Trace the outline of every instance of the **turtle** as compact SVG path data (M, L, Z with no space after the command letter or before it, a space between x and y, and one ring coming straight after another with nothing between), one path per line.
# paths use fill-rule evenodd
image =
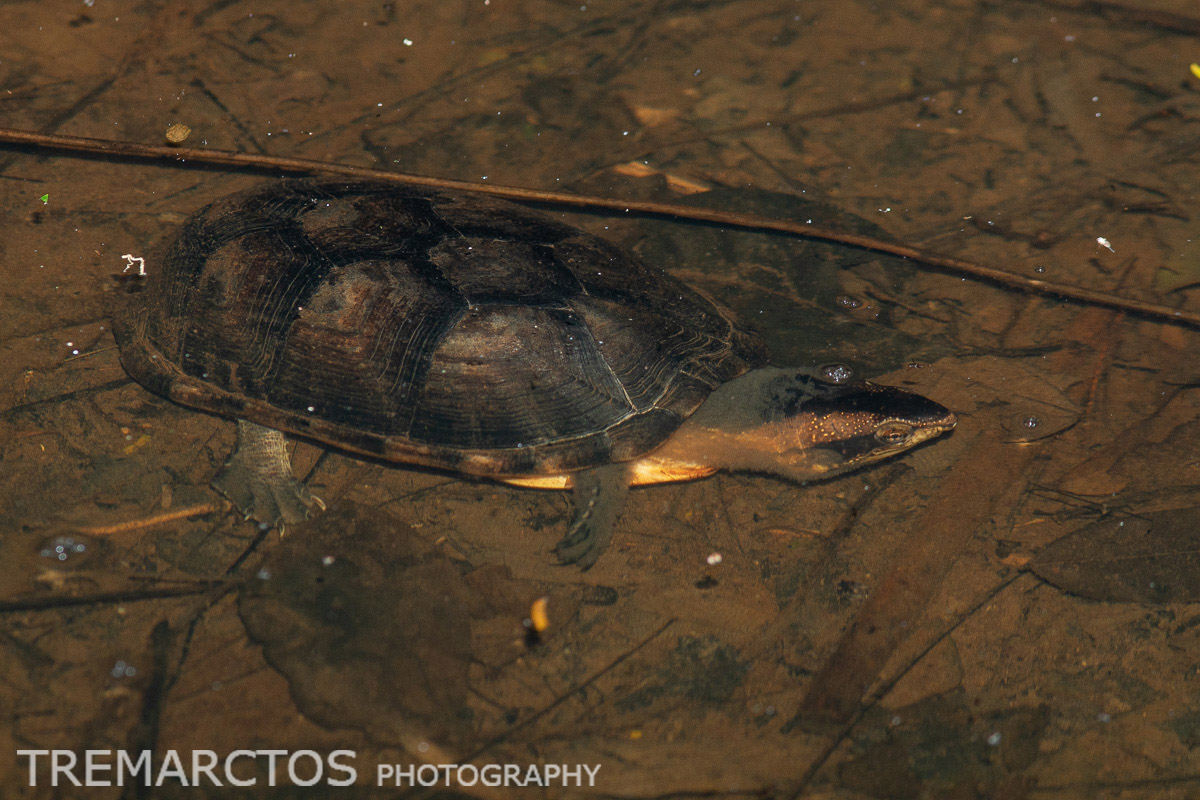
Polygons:
M485 195L353 179L292 178L274 181L218 199L190 216L112 323L123 367L143 387L184 406L238 420L237 442L212 484L249 519L280 527L300 522L325 507L291 472L284 434L395 465L429 468L524 487L571 490L575 507L557 551L559 561L589 568L606 549L630 486L705 478L722 468L770 473L800 483L839 474L909 449L955 427L955 414L932 400L900 388L863 381L837 383L808 370L770 366L763 338L720 304L623 247L527 207Z

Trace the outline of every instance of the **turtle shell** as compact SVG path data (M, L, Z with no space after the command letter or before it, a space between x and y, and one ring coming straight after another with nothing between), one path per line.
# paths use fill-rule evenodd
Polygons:
M114 325L124 367L138 383L183 405L250 421L354 452L394 461L491 476L553 474L636 458L661 444L715 387L766 361L762 341L727 310L625 249L521 206L487 197L359 181L286 180L226 197L191 216Z

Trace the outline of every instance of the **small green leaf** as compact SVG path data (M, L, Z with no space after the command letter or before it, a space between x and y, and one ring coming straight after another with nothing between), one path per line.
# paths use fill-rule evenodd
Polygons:
M43 195L40 198L43 203L44 204L48 204L48 200L49 196L48 193Z

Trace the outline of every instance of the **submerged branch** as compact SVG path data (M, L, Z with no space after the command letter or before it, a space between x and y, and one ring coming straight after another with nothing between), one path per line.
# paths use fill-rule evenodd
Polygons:
M898 257L1021 292L1057 297L1086 305L1118 309L1163 323L1200 329L1200 312L1194 312L1068 284L1031 278L997 268L896 243L787 220L656 202L636 201L433 178L309 159L241 153L220 150L153 145L122 141L69 136L0 128L0 143L121 158L257 168L293 173L336 175L432 188L482 193L513 200L683 219L746 229L771 231L831 242Z

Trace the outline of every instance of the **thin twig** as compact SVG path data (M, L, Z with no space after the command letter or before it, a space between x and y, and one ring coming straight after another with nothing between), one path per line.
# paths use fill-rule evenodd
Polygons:
M514 733L527 727L545 716L573 696L584 691L601 678L642 650L659 637L676 622L677 618L671 618L637 644L614 659L583 682L572 687L535 713L494 737L463 759L462 763L469 763L499 744L511 738Z
M1083 13L1097 15L1128 25L1139 25L1156 28L1167 32L1192 36L1200 34L1200 18L1189 16L1168 11L1137 7L1107 0L1083 0L1079 2L1063 2L1063 0L1020 0L1023 2L1052 8L1067 12Z
M331 174L440 189L474 192L520 201L570 206L574 207L679 218L741 228L774 231L837 243L903 258L1026 293L1055 296L1088 305L1118 309L1164 323L1200 329L1200 312L1192 312L1063 283L1035 279L954 257L923 251L914 247L792 221L745 214L652 202L636 201L433 178L307 159L249 154L218 150L147 145L133 142L44 134L30 131L0 128L0 144L26 145L38 148L97 154L123 158L200 163L266 169L285 172Z
M121 534L139 530L165 523L226 510L228 506L224 503L214 502L209 502L166 512L150 517L104 526L70 526L79 533L97 536Z
M994 586L979 600L930 640L895 674L878 685L862 702L851 719L843 723L837 733L828 738L820 753L806 768L797 786L792 787L791 800L800 800L820 771L863 719L913 668L987 604L1025 573L1016 573Z
M223 592L231 590L231 585L214 582L210 585L191 588L177 587L146 590L106 592L88 595L72 596L37 596L16 600L0 602L0 614L108 604L122 604L145 601L203 595L215 590Z

